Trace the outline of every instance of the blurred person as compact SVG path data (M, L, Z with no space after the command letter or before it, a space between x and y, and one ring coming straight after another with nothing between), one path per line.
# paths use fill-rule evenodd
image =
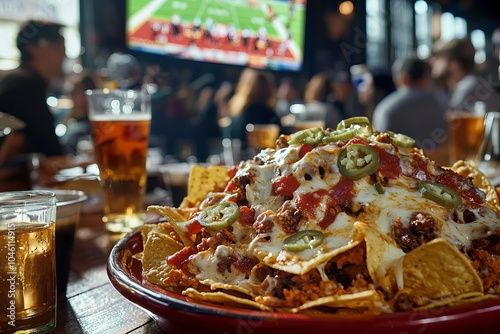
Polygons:
M10 166L0 172L0 179L4 182L14 182L16 178L25 180L19 183L19 188L25 187L29 189L30 183L27 166L31 154L35 153L45 157L41 163L41 172L48 175L54 174L59 170L76 164L66 153L55 132L54 116L46 103L47 92L52 82L62 74L62 67L65 56L64 38L61 33L62 25L50 22L35 20L29 20L22 24L16 38L16 45L20 52L20 65L14 69L3 73L0 79L0 109L4 112L12 115L23 121L27 125L16 133L17 139L12 147L2 147L3 155L5 159L3 167Z
M355 87L353 83L349 69L339 69L329 73L328 73L331 83L331 92L328 98L328 102L332 104L334 108L338 111L343 119L345 118L364 115L365 113L363 106L360 104ZM334 120L328 118L327 115L326 126L334 128L336 125Z
M393 68L393 76L398 88L379 102L375 108L373 114L372 124L377 131L385 132L391 131L407 135L416 140L416 146L428 149L432 149L443 144L447 128L447 123L445 117L445 109L431 89L431 68L429 63L414 56L409 56L395 62Z
M204 100L205 102L200 104L198 112L193 122L193 129L197 160L201 162L206 161L210 154L219 153L218 151L222 137L222 132L219 123L220 120L226 112L227 102L232 95L233 85L228 82L223 82L220 86L216 88L215 84L211 83L201 90L199 100Z
M334 108L332 104L328 103L327 99L331 90L331 83L327 76L323 73L317 73L307 82L304 93L305 114L302 118L308 119L317 119L321 117L323 121L323 125L326 126L326 119L329 123L337 125L342 120L342 116L339 111Z
M3 112L13 115L26 123L26 127L21 132L25 138L23 153L32 152L42 153L47 156L62 155L64 151L55 132L54 117L46 102L46 93L53 80L62 74L62 67L65 56L64 39L60 32L62 25L40 21L31 20L26 22L21 26L16 39L17 47L20 52L20 65L15 69L5 72L0 79L0 107Z
M225 137L241 140L241 150L247 150L246 128L247 124L275 124L281 127L280 119L274 110L276 97L275 93L276 89L274 75L270 73L247 67L242 72L236 85L234 94L228 102L228 106L230 111L231 122L225 130Z
M384 69L372 69L365 73L363 80L358 87L358 98L359 102L365 109L365 114L370 120L372 119L373 111L379 102L388 95L396 90L396 89L391 72Z
M132 55L119 52L115 52L110 55L106 64L106 71L108 78L116 82L117 88L122 89L141 89L143 84L144 78L142 65L137 58Z
M448 109L456 111L474 112L476 107L476 102L483 102L487 110L493 110L498 108L499 102L499 97L489 82L485 79L478 76L474 73L475 67L475 48L468 37L463 39L453 39L446 42L438 43L433 50L431 58L432 74L437 81L441 80L446 83L446 87L450 94L447 103Z
M78 154L78 144L81 139L91 135L92 130L88 115L89 108L87 98L85 92L87 90L96 88L96 84L91 75L87 73L83 73L72 78L67 82L70 97L73 103L73 106L66 118L65 123L67 128L65 134L59 139L67 152L74 154Z
M279 117L283 117L290 114L290 106L296 103L300 103L304 102L300 98L300 94L298 89L294 81L291 77L285 77L281 80L277 90L277 99L276 103L275 110Z

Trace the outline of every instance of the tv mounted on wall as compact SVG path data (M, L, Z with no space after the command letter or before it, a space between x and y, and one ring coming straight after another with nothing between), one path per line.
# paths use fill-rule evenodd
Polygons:
M304 44L306 21L306 0L158 0L127 0L126 43L129 50L154 54L171 56L176 58L221 64L239 65L278 71L301 71L304 60Z

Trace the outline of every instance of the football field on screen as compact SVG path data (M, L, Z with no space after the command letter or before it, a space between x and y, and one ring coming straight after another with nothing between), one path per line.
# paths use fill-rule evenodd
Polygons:
M286 35L286 27L290 18L290 5L288 1L260 1L238 0L153 0L145 4L143 0L128 0L127 5L127 15L130 19L134 14L147 11L150 18L170 21L175 14L180 17L182 24L187 25L192 24L195 18L199 18L203 27L207 18L211 18L215 24L233 25L239 31L247 29L256 34L261 26L267 30L267 36L273 39L284 39ZM305 10L304 5L295 5L293 17L290 22L290 31L294 42L299 46L303 45L303 38ZM269 16L270 11L274 17L273 22Z

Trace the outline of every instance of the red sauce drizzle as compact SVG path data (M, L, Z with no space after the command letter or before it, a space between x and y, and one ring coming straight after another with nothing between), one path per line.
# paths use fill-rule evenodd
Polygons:
M466 179L460 175L451 171L446 171L439 175L435 177L435 182L446 186L452 189L458 193L461 197L470 202L476 204L480 204L484 203L484 200L480 193L474 188L468 185Z
M417 175L422 172L424 173L426 181L431 180L431 177L429 172L427 168L428 166L426 161L418 154L414 154L411 163L413 167L411 171L408 176L412 177L413 178L417 178ZM422 180L420 177L418 179Z
M251 208L250 208L247 206L240 206L240 209L241 215L239 219L240 224L245 225L251 225L254 223L255 219L254 220L255 210Z
M281 195L287 197L293 197L293 193L300 185L299 181L292 175L288 175L290 176L283 176L276 178L272 181L272 192L276 195Z
M299 156L301 160L308 152L312 151L314 147L312 145L308 144L302 144L299 151Z
M327 194L327 190L321 189L311 193L302 194L298 197L297 201L297 205L301 210L306 212L310 217L314 217L315 211L319 204L321 200L321 198Z
M389 153L384 149L375 145L369 145L373 148L378 152L380 159L380 166L378 170L382 175L391 179L397 179L402 172L402 169L400 165L400 161L398 156Z

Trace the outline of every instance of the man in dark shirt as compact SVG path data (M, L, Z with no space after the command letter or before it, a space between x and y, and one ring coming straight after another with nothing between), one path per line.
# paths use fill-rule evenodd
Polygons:
M0 110L16 117L25 122L26 126L20 131L24 138L24 144L17 154L32 153L40 153L46 156L56 156L64 153L55 132L54 118L46 102L46 92L52 80L61 74L63 61L65 57L64 37L60 34L61 25L39 21L30 20L23 24L17 36L16 42L20 53L20 64L18 68L3 73L0 77Z
M30 176L30 164L32 153L36 153L45 158L40 161L40 172L49 175L55 174L58 170L71 166L72 163L64 151L55 132L54 117L46 102L47 89L53 80L62 73L62 66L65 56L64 39L60 32L62 25L41 21L31 20L22 24L16 39L16 43L20 53L20 65L15 69L0 74L0 111L14 116L21 120L25 123L25 127L8 135L15 140L3 141L0 150L0 191L30 189L33 181Z

